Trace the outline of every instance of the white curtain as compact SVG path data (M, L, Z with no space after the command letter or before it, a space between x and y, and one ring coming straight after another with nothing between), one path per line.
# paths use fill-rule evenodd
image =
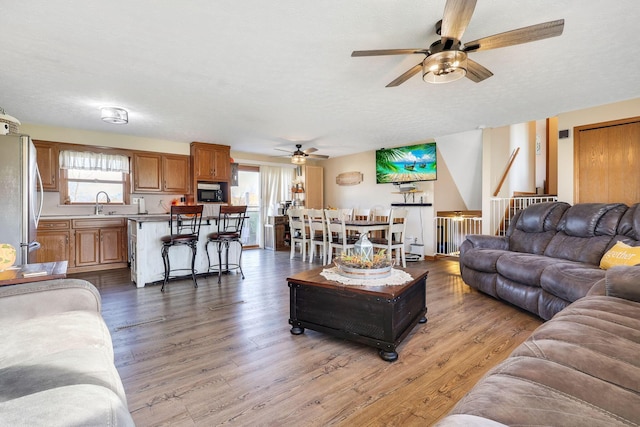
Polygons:
M268 216L273 216L277 215L277 211L280 201L291 200L291 189L293 181L293 169L288 167L264 166L260 166L261 192L261 217L266 224ZM264 226L262 229L260 246L264 246Z
M59 155L60 169L67 169L97 170L129 173L129 157L117 154L110 154L90 152L81 152L66 150L62 150Z

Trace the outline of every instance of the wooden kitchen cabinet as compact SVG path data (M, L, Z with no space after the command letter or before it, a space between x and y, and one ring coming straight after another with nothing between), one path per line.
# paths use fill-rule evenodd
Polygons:
M38 226L37 239L41 245L36 254L37 262L47 262L68 260L68 273L102 270L113 268L122 268L127 266L127 250L126 241L127 231L125 218L117 217L107 218L85 218L66 220L42 220Z
M100 244L99 240L100 236L100 229L83 229L75 231L75 266L78 267L89 266L99 264L100 259L99 250Z
M126 238L126 223L124 218L114 218L96 219L90 218L88 219L76 219L72 220L72 225L75 235L75 267L84 267L98 265L104 267L110 265L118 265L127 261Z
M38 227L37 234L37 240L40 244L40 248L36 252L36 262L41 263L70 260L71 249L70 232L70 220L56 220L54 221L41 221Z
M80 267L100 264L101 265L113 263L126 262L126 255L123 249L124 245L125 231L121 228L105 228L103 229L83 229L75 231L75 256L75 266Z
M190 193L190 156L174 155L163 155L162 163L163 187L163 191L172 193L185 194Z
M59 153L58 144L53 142L39 141L34 140L33 142L36 149L37 161L38 168L42 179L43 191L59 191L59 161L58 157Z
M133 193L155 193L186 194L190 192L190 157L188 156L143 152L137 152L133 154Z
M228 182L230 179L230 147L222 145L194 142L191 145L191 155L194 177L195 181L222 182Z
M134 179L133 192L137 193L142 192L158 192L162 191L162 155L153 153L135 153L133 156L133 169Z

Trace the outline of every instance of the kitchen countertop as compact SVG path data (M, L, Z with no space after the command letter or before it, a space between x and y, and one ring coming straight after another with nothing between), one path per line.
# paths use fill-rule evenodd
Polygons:
M165 213L158 213L156 214L128 214L96 215L92 214L88 215L53 215L41 216L40 220L56 220L79 219L97 219L122 218L138 222L152 222L169 221L169 214ZM210 220L217 220L217 216L203 216L202 221Z

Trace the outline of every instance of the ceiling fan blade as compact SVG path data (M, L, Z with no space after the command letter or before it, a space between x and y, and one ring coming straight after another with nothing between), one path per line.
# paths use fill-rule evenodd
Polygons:
M286 152L290 154L293 152L291 150L287 150L278 148L274 148L274 150Z
M309 154L307 157L319 159L327 159L330 157L327 155Z
M412 77L416 74L419 73L422 68L422 63L419 63L388 84L386 87L393 87L398 86L403 83L407 80Z
M442 21L441 34L444 44L444 39L452 39L460 41L472 17L476 4L476 0L447 0L445 7Z
M397 55L410 54L427 54L426 50L421 48L415 49L393 49L371 50L353 51L351 55L352 57L371 56Z
M493 73L478 63L468 58L467 59L467 72L466 77L475 82L478 83L492 76Z
M539 40L558 36L562 34L564 26L564 19L551 21L501 33L465 43L464 52L470 52L500 48Z
M318 151L318 149L313 147L311 147L305 150L303 150L305 154L308 154Z

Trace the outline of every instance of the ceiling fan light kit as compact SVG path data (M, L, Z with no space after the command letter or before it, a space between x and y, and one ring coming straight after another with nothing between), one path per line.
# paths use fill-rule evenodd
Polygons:
M396 87L422 71L423 81L431 83L448 83L466 77L477 84L493 75L493 73L478 63L467 57L468 53L511 46L559 36L563 33L564 19L546 22L493 35L465 43L461 43L462 37L473 15L477 0L446 0L443 18L436 23L436 33L441 35L441 39L431 44L430 48L388 49L353 51L351 57L394 55L412 55L416 54L425 55L424 61L417 64L389 83L386 87Z
M437 84L453 82L466 76L467 72L467 56L465 52L455 51L443 51L429 56L422 62L423 74L423 79L425 82Z
M291 163L297 165L304 165L306 162L306 158L304 154L300 154L294 153L291 158Z
M310 153L316 153L317 149L312 147L302 151L302 144L296 144L296 151L290 151L277 148L275 150L282 151L286 151L290 153L290 159L291 163L299 166L305 164L308 157L316 159L326 159L330 157L326 155L314 154Z

